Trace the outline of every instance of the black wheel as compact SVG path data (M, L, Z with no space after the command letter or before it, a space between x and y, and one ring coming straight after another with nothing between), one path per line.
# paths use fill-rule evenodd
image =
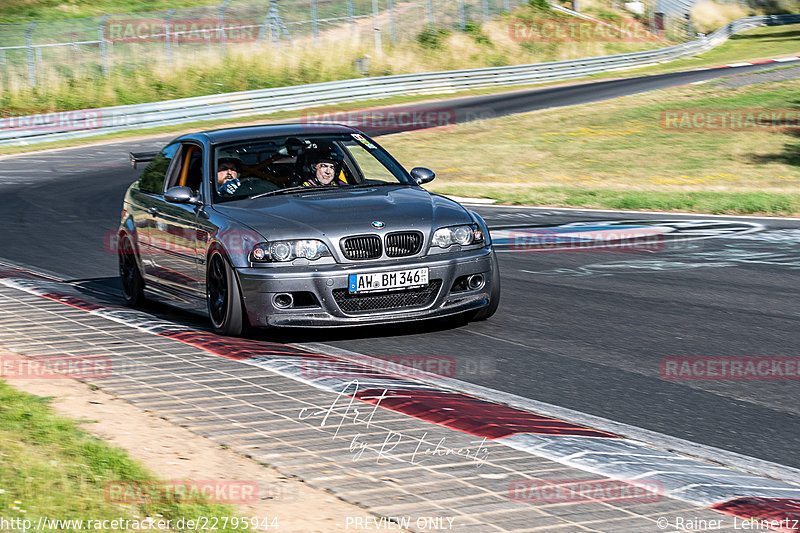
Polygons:
M129 236L125 235L121 238L118 250L119 264L119 270L123 293L126 304L130 306L138 306L142 304L144 300L144 281L138 266L135 250Z
M488 305L475 311L468 312L468 319L471 321L480 321L485 320L494 315L499 305L500 297L500 275L497 257L493 251L492 256L493 268L491 278L491 291Z
M234 336L240 336L245 330L245 317L239 289L233 270L226 259L218 252L213 252L209 259L206 283L206 296L209 315L215 332L221 335Z

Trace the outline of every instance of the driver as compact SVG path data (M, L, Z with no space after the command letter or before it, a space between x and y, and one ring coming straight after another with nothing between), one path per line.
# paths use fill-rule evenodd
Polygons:
M331 154L320 154L311 161L315 161L312 167L313 176L303 183L302 186L307 187L337 186L346 185L346 181L342 180L341 176L337 175L340 171L337 158Z
M218 160L217 175L216 180L217 190L219 194L224 194L231 195L235 193L237 189L241 186L241 182L239 178L240 174L241 163L238 158L230 157L223 157Z

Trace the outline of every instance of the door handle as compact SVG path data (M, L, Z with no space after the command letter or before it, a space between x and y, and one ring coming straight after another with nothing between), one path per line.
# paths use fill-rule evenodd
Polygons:
M149 208L148 209L149 213L155 216L158 216L160 213L157 207L151 207Z

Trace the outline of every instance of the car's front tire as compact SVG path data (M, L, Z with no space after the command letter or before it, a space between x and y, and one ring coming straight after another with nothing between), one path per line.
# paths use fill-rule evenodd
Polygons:
M475 311L471 311L468 315L469 321L480 321L485 320L494 315L498 308L500 299L500 291L501 285L499 268L496 254L492 251L492 264L493 264L491 276L491 290L488 305Z
M240 336L246 329L246 321L240 292L234 271L227 259L219 252L214 252L209 256L206 280L206 296L208 311L214 331L218 334L229 336Z
M118 251L120 280L122 285L123 296L127 305L133 307L141 305L144 300L144 281L138 266L135 250L132 241L128 235L124 235L120 238Z

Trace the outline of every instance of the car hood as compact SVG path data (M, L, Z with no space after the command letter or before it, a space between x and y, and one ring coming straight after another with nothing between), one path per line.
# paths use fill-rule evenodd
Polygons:
M457 203L444 197L429 193L422 188L403 186L394 187L380 186L374 188L312 191L307 193L282 195L243 200L227 204L215 205L214 209L226 216L257 231L268 241L297 238L309 238L325 236L333 238L348 235L414 229L427 233L432 229L444 226L473 223L467 210ZM381 222L385 225L377 230L372 222Z

